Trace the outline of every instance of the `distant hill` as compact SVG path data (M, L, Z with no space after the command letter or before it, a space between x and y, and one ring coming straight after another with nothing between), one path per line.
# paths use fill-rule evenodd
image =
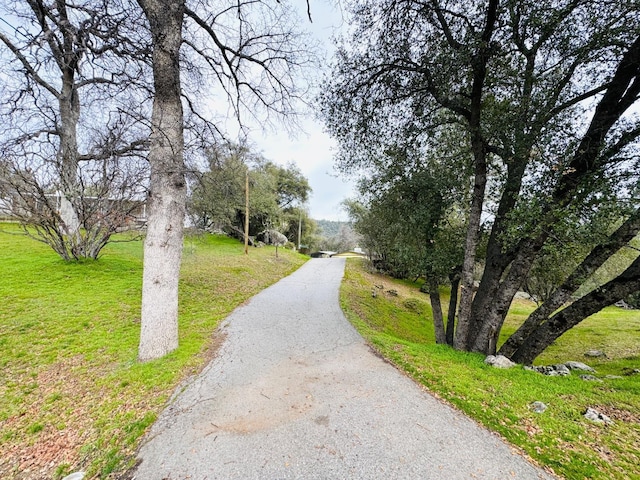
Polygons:
M338 252L352 251L354 248L358 247L360 243L360 239L358 235L354 230L350 222L339 221L320 220L316 222L319 228L318 236L321 237L318 244L319 250L326 250Z
M317 220L316 222L321 231L320 235L326 238L330 238L335 237L339 234L340 230L343 226L349 225L349 222L341 221Z

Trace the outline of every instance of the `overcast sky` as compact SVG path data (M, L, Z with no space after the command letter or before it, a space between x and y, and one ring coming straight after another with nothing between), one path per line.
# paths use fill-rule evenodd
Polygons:
M308 204L308 209L311 217L317 220L347 220L347 216L340 206L343 199L353 196L353 181L338 176L333 166L333 152L334 142L323 130L322 123L310 117L301 122L304 131L297 134L296 138L290 138L284 130L280 133L261 132L256 128L250 135L250 141L267 159L283 165L293 162L297 165L308 180L313 191ZM323 47L327 52L327 56L331 55L331 47L330 37L342 25L342 13L326 1L311 1L312 24L306 19L305 26L319 41L323 42ZM302 0L295 0L299 5L306 16L306 2Z

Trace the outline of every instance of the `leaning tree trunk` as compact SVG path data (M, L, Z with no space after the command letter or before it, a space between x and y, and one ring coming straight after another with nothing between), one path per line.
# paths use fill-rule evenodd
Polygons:
M501 347L499 353L510 358L518 350L528 336L532 334L534 330L544 323L554 311L561 307L570 299L572 294L612 255L634 238L640 230L640 209L637 209L617 230L608 237L606 241L596 247L552 294L549 299L539 306Z
M594 290L554 315L547 321L534 330L522 343L512 356L512 360L519 363L530 364L550 345L564 333L595 313L640 289L640 257L638 257L623 273L606 284Z
M155 94L153 106L149 158L151 170L150 189L148 196L148 226L144 249L141 331L138 358L142 361L160 358L178 347L178 282L181 262L186 195L183 152L184 145L180 79L179 51L182 39L182 24L184 12L184 1L139 0L149 22L153 41L153 67Z

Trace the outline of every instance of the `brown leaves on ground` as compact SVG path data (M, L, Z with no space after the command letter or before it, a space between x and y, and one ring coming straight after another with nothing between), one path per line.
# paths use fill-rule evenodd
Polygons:
M107 443L120 445L120 454L133 455L135 446L125 446L123 429L114 427L116 417L120 423L133 423L160 407L164 393L159 388L141 395L123 391L125 387L101 379L113 377L117 365L103 360L101 364L86 361L81 354L44 367L36 372L28 368L12 379L15 396L19 398L20 405L14 414L0 423L0 479L31 480L53 479L55 475L87 468L95 458L97 441L108 437ZM185 374L197 374L209 360L216 355L225 338L224 332L217 332L211 344L199 354L202 358ZM114 420L109 427L99 427L103 422ZM20 390L25 385L32 386L27 390Z
M99 433L95 426L96 418L105 411L105 403L111 398L96 381L108 371L108 366L97 367L86 362L81 354L42 368L39 372L25 371L15 382L18 389L15 393L20 397L21 409L0 424L0 436L6 440L0 443L0 478L23 480L54 478L55 474L68 469L74 470L84 466L88 458L81 453L82 447L95 441ZM29 392L20 394L19 387L27 382L35 385ZM137 406L127 405L133 409Z
M0 476L18 479L34 479L51 478L59 465L73 465L79 463L79 449L85 442L87 435L68 427L60 431L54 426L49 425L42 430L33 444L23 442L11 443L8 449L2 453L6 463L0 467Z
M91 418L83 399L90 396L90 383L76 372L83 369L83 358L78 356L49 366L37 373L26 372L18 379L17 384L22 384L28 381L35 382L36 387L24 396L23 403L27 407L0 423L0 435L9 439L0 444L0 478L29 479L51 478L59 465L73 465L79 462L79 448L85 443L91 432Z
M526 418L521 419L521 423L520 427L531 437L542 433L542 430L533 419L524 417Z

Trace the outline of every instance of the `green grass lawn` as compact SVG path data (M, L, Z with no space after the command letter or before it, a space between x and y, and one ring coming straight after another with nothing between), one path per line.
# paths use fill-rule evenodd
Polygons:
M28 479L59 478L80 468L88 472L87 478L115 478L134 461L135 450L142 435L154 421L178 383L187 376L198 371L215 352L216 339L213 334L219 322L236 307L261 290L295 270L304 263L305 257L280 248L277 260L274 248L251 249L248 256L243 255L243 245L225 237L208 235L189 237L185 240L180 286L180 348L161 360L141 364L136 361L139 337L142 264L142 243L138 240L109 244L98 261L65 263L45 245L19 234L17 227L0 223L0 456L0 478Z
M59 478L80 468L89 472L88 478L115 478L133 463L139 442L181 380L198 371L215 352L217 340L213 334L220 320L242 302L303 264L305 258L281 249L277 260L273 248L251 249L249 257L243 256L243 246L232 239L208 235L186 238L180 289L180 349L160 360L143 364L136 362L143 248L140 241L109 244L100 260L66 264L44 245L20 235L14 226L0 224L0 452L0 478L28 479ZM640 479L640 376L625 375L640 364L640 312L610 308L582 323L549 348L537 363L547 364L570 360L586 361L582 352L594 348L606 351L608 358L589 362L601 376L610 374L624 377L599 383L586 382L576 377L547 377L520 369L499 370L483 365L483 357L434 345L428 297L418 291L417 285L367 273L358 261L349 260L341 295L344 312L373 346L430 390L507 439L537 461L569 479ZM533 309L532 303L517 300L505 327L502 340ZM587 407L595 407L615 420L613 427L592 424L581 416ZM538 399L550 407L542 414L533 414L529 405Z
M341 290L341 303L346 315L372 346L436 395L460 409L490 429L500 434L540 464L568 479L640 479L640 375L627 375L634 369L640 368L640 312L611 307L588 319L562 337L538 359L537 364L549 364L575 360L587 363L597 370L597 376L618 375L622 379L606 379L601 383L583 381L575 372L571 377L549 377L517 367L509 370L501 370L485 365L481 355L459 352L445 346L435 345L431 313L427 295L420 293L417 285L368 272L360 261L349 260ZM504 329L502 342L535 306L529 302L518 299L514 304ZM588 422L582 415L587 407L593 407L612 418L614 423L611 427ZM585 359L582 353L593 348L606 351L607 359ZM549 408L542 414L533 413L530 406L533 401L543 401ZM444 306L448 300L445 293Z

